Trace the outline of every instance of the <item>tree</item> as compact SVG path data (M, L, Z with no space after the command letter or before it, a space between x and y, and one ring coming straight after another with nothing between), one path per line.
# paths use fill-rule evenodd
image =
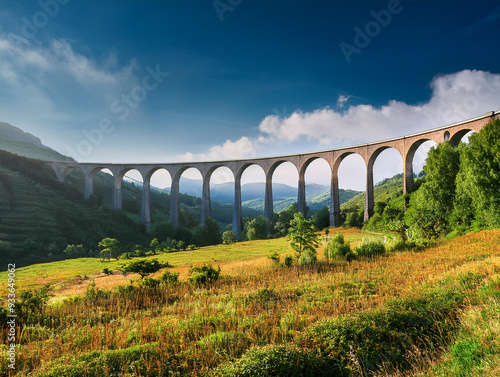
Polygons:
M153 238L158 238L159 242L163 242L170 238L174 238L175 231L175 227L173 223L168 221L163 221L161 222L157 222L153 223L153 224L149 233L150 233Z
M100 249L100 254L103 259L117 258L120 254L120 252L119 241L116 239L110 238L106 238L104 239L98 243L98 245Z
M153 252L155 253L159 253L161 251L161 247L160 243L157 238L155 238L151 241L150 246Z
M306 264L313 264L316 260L316 250L319 245L319 239L315 232L315 228L313 223L311 220L307 220L302 213L296 213L290 223L289 231L290 247L298 253L299 257L303 259Z
M222 235L222 239L224 244L228 245L229 244L233 244L237 242L236 237L233 231L229 230L230 231L225 231Z
M311 218L317 230L321 230L328 227L330 224L330 212L329 208L325 207L323 207L323 208L313 213L312 218Z
M498 227L500 223L500 119L486 125L479 133L471 135L468 146L461 145L460 171L456 178L457 184L452 222L456 225L470 226L473 222L479 227Z
M218 223L212 217L206 218L206 220L202 230L202 243L204 246L220 244L222 240Z
M460 150L452 147L450 143L445 142L430 150L424 168L426 174L427 180L418 190L411 195L410 202L410 207L405 215L405 222L408 227L408 231L411 237L415 238L425 238L442 237L450 231L449 219L454 207L456 187L455 181L460 168Z
M259 216L250 221L245 224L245 228L246 238L249 240L267 239L269 236L269 222L264 215L259 215Z
M130 272L133 273L138 273L141 277L141 279L150 274L158 271L162 268L168 266L168 263L164 264L160 263L157 259L150 259L152 260L144 259L139 260L135 260L119 266L120 271L125 274Z

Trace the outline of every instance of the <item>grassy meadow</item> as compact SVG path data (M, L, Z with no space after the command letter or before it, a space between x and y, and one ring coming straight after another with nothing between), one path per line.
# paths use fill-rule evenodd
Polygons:
M312 268L278 266L267 257L274 251L282 256L293 253L285 238L207 247L192 251L161 254L152 257L173 265L167 270L180 273L179 282L152 288L139 287L139 275L102 274L103 267L116 270L121 261L101 262L97 259L78 259L19 268L16 272L16 290L37 289L50 282L53 297L43 312L18 327L17 376L320 376L411 375L426 376L498 375L500 344L500 230L489 230L442 241L421 251L409 250L389 252L383 256L350 261L324 261L321 247L318 254L321 263ZM187 282L189 266L205 263L221 266L221 277L213 284L195 285ZM353 229L331 229L330 234L340 231L355 245L365 237L384 238L388 235L369 234ZM9 375L7 358L0 359L0 375ZM0 343L5 344L7 330L1 328ZM0 280L7 282L7 273L0 273ZM6 284L2 284L2 297L6 297Z

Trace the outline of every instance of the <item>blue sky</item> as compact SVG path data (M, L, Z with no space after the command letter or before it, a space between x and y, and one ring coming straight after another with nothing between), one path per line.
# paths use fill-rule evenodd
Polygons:
M45 144L80 161L138 162L230 159L311 151L379 140L450 123L500 108L500 77L498 43L500 32L500 1L271 1L230 0L180 1L43 0L39 1L1 1L0 6L0 119L39 136ZM375 179L389 176L402 170L401 158L387 151L375 171ZM346 175L340 182L343 187L363 188L363 180ZM349 171L362 171L362 162L353 160L340 168ZM323 174L311 173L309 181L322 181Z

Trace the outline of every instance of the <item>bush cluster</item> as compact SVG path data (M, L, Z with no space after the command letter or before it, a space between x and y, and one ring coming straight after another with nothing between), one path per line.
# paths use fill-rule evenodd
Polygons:
M208 284L213 283L219 279L220 272L221 270L219 265L217 269L210 265L204 265L202 266L194 266L189 269L189 273L193 275L188 278L188 281L194 284L199 285Z

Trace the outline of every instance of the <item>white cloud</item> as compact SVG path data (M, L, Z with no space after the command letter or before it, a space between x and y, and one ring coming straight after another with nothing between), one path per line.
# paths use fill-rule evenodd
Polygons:
M432 91L430 100L414 106L401 101L392 100L382 107L376 107L364 104L349 107L341 112L327 107L308 112L296 111L284 118L274 114L265 117L259 125L258 134L250 137L245 136L234 142L227 140L223 144L210 148L208 152L196 155L187 154L180 157L202 160L232 159L253 157L257 154L262 155L274 155L273 151L277 144L283 145L305 141L316 143L318 149L334 148L381 140L404 135L456 122L484 114L489 111L500 109L500 74L474 70L465 70L455 73L436 76L430 84ZM341 182L341 186L363 189L364 183L362 178L355 184L352 177L343 182L349 181L347 185ZM394 166L393 173L388 170L383 174L388 175L399 173L403 165L398 161ZM365 177L359 166L352 175ZM339 100L343 105L349 96L340 95ZM416 165L421 165L422 161L416 161Z
M340 94L338 97L337 102L337 107L339 108L343 108L347 102L350 98L352 96L348 95L344 95Z
M249 138L245 136L236 141L227 140L221 145L217 145L210 148L207 153L194 154L189 152L186 153L177 157L178 160L187 162L196 161L212 161L221 160L242 159L254 156L256 152L253 142Z

